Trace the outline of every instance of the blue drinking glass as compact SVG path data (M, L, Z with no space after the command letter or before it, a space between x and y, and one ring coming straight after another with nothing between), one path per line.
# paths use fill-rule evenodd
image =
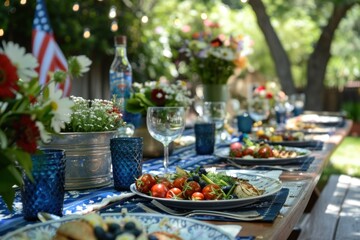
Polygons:
M237 118L237 123L238 131L242 133L251 133L252 129L253 121L249 114L247 113L243 113L242 115L238 115Z
M141 164L143 156L143 137L122 137L120 138L114 138L110 140L110 147L111 153L113 174L114 186L115 190L129 190L131 184L134 183L137 178L141 176L142 172L142 164Z
M26 220L37 220L37 213L42 211L62 216L64 198L65 188L65 165L66 161L65 154L65 150L55 149L43 149L41 153L32 155L31 158L33 166L32 169L32 174L34 179L34 183L24 174L23 176L24 184L21 190L21 198L23 206L23 215Z
M195 145L196 153L200 155L206 155L211 154L214 152L215 140L215 131L216 131L215 127L215 123L209 123L205 122L207 123L195 123L194 127L195 135Z

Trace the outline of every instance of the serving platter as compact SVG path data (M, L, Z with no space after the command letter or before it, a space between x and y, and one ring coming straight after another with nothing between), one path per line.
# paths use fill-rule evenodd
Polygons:
M183 239L197 239L200 235L202 239L214 239L229 240L234 239L233 237L215 225L210 224L189 218L167 215L144 213L129 213L126 215L134 217L139 220L149 233L157 231L162 231L171 233L175 233ZM73 216L69 217L64 217L59 220L50 221L26 226L5 235L0 239L7 240L32 239L51 240L54 235L61 224L65 222L75 220L79 218L79 216ZM122 213L108 213L100 215L104 218L120 219L124 217Z
M265 190L263 194L259 196L255 196L246 198L235 199L217 200L208 200L198 201L184 200L165 198L160 198L151 196L137 191L135 184L133 184L129 187L131 191L139 196L153 200L154 199L167 206L176 208L187 209L210 210L218 210L229 209L243 206L251 204L260 201L268 196L273 195L280 191L282 187L282 184L279 180L261 175L251 174L235 173L230 175L232 176L248 180L250 184L252 184L259 189Z
M238 164L245 165L278 165L296 163L302 161L306 159L310 156L311 152L310 150L302 148L292 147L286 147L284 148L288 151L295 151L301 154L295 157L285 158L256 158L230 157L229 155L229 151L230 151L229 147L224 147L226 148L222 148L215 150L214 155L220 158L226 159L230 159Z

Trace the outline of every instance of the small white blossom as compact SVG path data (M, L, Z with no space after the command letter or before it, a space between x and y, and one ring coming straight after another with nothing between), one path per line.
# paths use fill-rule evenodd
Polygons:
M31 54L30 53L26 53L25 48L21 47L17 44L12 42L2 42L3 48L4 49L0 49L0 53L4 53L9 58L12 63L17 69L17 73L20 79L24 81L29 81L33 78L37 77L38 75L35 69L38 65L37 59Z

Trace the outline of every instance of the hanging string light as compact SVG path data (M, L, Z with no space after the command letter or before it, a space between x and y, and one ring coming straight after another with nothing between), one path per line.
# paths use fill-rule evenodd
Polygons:
M110 8L109 15L110 20L111 19L115 18L117 14L116 13L116 8L117 7L113 6Z
M21 0L20 3L21 5L25 5L27 2L27 0Z
M4 36L4 29L0 28L0 37Z
M116 20L114 20L113 22L112 20L111 27L110 28L112 32L116 32L118 29L118 25Z
M83 34L83 36L85 39L90 38L91 34L91 33L89 28L85 28Z
M76 12L79 11L80 7L79 3L74 3L72 9L75 13Z
M147 23L149 19L145 14L143 17L142 15L141 22L143 23Z

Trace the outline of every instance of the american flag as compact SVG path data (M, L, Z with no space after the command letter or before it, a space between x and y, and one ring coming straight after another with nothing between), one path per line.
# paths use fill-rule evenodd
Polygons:
M46 7L44 0L37 0L36 5L35 14L33 22L32 41L32 47L33 55L38 59L39 65L38 71L39 75L39 80L42 85L48 81L49 81L49 71L54 72L57 70L67 70L67 61L58 45L55 40L52 28L51 27ZM59 86L63 91L63 96L69 96L71 88L71 83L69 78L67 78L65 83Z

